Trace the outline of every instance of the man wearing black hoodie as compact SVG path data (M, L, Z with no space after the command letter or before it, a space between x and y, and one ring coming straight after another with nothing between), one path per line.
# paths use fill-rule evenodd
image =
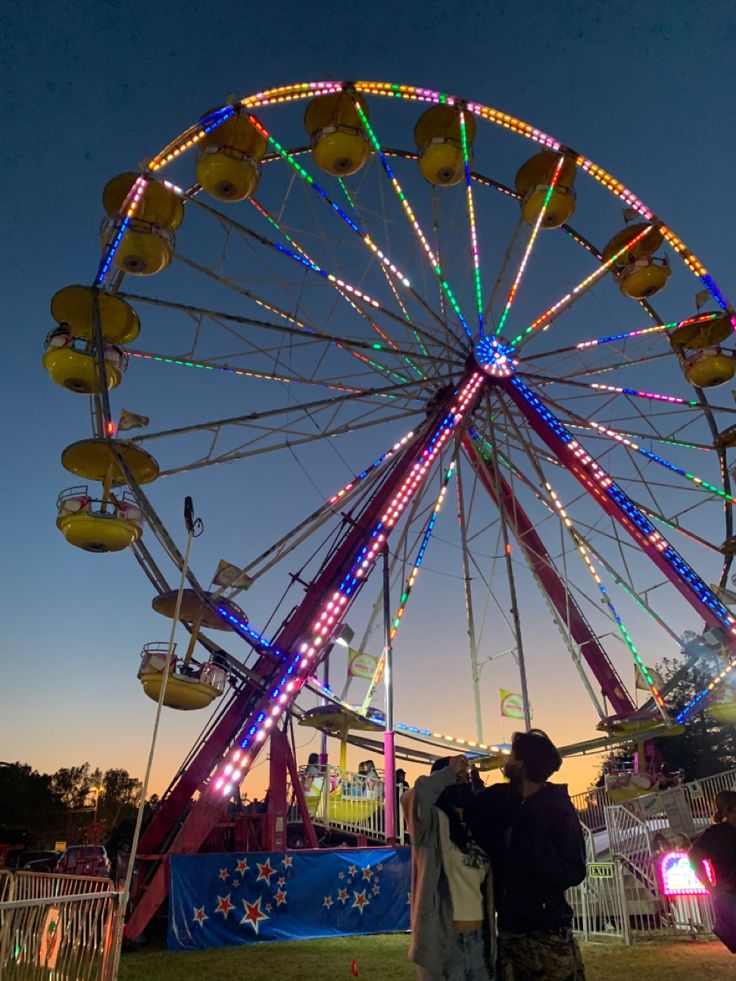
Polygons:
M560 768L562 760L557 749L541 729L513 735L511 752L503 769L509 783L494 785L479 792L466 818L476 839L491 858L495 885L498 916L498 981L585 981L581 952L571 930L572 910L565 898L565 891L584 880L586 869L583 833L565 786L547 783L548 778Z

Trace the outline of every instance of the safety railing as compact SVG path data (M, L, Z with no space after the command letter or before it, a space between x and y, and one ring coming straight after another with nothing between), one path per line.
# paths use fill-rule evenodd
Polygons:
M683 786L691 813L697 825L705 825L709 823L715 810L715 797L719 791L736 789L736 770L730 770L699 780L689 782Z
M606 827L605 816L605 808L612 803L604 786L599 788L593 788L578 794L572 795L572 802L581 823L592 831L600 831Z
M620 862L614 860L610 862L600 862L588 863L584 881L569 891L567 897L573 909L573 928L584 940L603 937L620 939L627 944L631 942L631 936L626 899L623 868Z
M42 899L63 896L111 891L114 887L110 878L56 873L45 873L21 870L14 875L14 890L11 899L18 900Z
M0 904L0 977L14 981L29 981L44 978L74 979L78 981L111 981L114 975L114 943L120 910L118 892L108 889L31 898L3 900Z

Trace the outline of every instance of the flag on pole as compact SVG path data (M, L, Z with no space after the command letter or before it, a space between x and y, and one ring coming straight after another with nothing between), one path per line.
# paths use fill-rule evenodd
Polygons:
M224 560L220 560L212 580L213 584L226 587L232 587L236 585L240 588L244 589L248 589L253 582L252 578L243 572L239 567L229 563Z
M696 310L700 310L709 300L711 295L709 289L704 289L696 294L695 299Z
M514 719L524 719L524 711L523 698L521 694L517 693L501 688L499 691L501 716Z
M118 431L126 431L137 428L144 428L148 426L150 422L150 418L146 416L132 412L128 410L122 409L119 417L118 426Z
M348 673L349 677L372 679L378 664L380 658L348 647Z
M665 682L661 674L652 668L647 667L646 669L652 680L656 688L660 689L664 687ZM640 671L636 671L635 685L636 689L650 691L649 686Z

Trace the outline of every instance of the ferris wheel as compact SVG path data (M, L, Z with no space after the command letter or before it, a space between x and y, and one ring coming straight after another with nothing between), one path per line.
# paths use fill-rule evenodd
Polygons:
M172 666L166 705L187 710L217 702L236 661L243 670L221 703L207 741L188 760L181 799L227 800L347 629L356 653L375 652L372 692L382 671L381 597L391 595L391 640L398 644L415 608L455 639L447 684L462 657L474 685L475 745L484 749L479 679L482 662L506 647L516 652L527 713L535 663L523 654L529 608L549 616L550 649L566 650L602 731L642 733L684 722L702 708L736 717L729 681L736 662L736 619L728 608L728 575L735 547L728 454L736 442L735 407L725 384L736 374L733 309L698 257L636 195L586 156L509 114L440 92L391 82L303 82L261 92L209 112L136 171L120 174L103 191L102 257L91 286L69 285L53 296L44 364L55 383L92 399L94 432L64 449L62 463L83 482L59 495L57 524L69 543L92 552L131 551L155 588L154 609L172 618L176 597L168 576L184 562L171 522L185 485L206 501L211 569L191 568L179 615L191 632L189 647ZM674 716L634 638L633 622L675 652L689 627L720 660L709 686ZM146 694L157 698L167 651L149 644L138 672ZM639 709L625 680L635 668L649 696ZM416 581L446 576L424 604ZM407 732L432 722L427 720L406 720Z

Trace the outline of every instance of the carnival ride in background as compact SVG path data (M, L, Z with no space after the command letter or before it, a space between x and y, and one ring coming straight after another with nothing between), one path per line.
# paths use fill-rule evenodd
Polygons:
M425 759L458 745L489 765L502 759L502 748L484 743L479 689L481 634L494 605L495 644L513 643L528 725L529 705L521 617L535 581L593 705L601 735L588 747L673 733L701 709L736 719L730 676L736 662L736 620L727 607L729 570L735 550L728 452L736 443L733 406L711 404L709 390L736 375L733 309L698 258L643 202L592 160L511 115L428 89L386 82L323 82L285 85L212 110L135 172L120 174L103 189L102 258L91 286L70 285L55 294L43 365L57 385L92 399L93 435L64 449L61 464L85 483L59 494L57 525L70 544L94 553L130 550L155 589L154 610L182 622L191 636L183 656L163 644L145 644L138 676L146 695L158 700L168 662L164 704L187 711L214 704L214 713L161 799L140 843L150 867L135 899L127 933L138 936L167 896L166 855L223 846L223 825L257 756L270 743L270 795L261 844L270 850L286 847L287 773L309 843L315 844L310 807L286 734L291 717L341 738L342 756L329 791L333 817L345 800L346 742L387 754L386 769L393 773L394 732L405 758ZM432 538L455 558L468 640L476 722L475 739L461 740L370 711ZM220 509L232 551L261 540L264 547L205 587L188 565L162 515L174 512L165 488L184 472ZM711 682L673 717L666 699L677 679L659 688L624 623L619 604L660 632L671 649L719 660ZM331 689L327 670L334 645L356 637L347 617L364 627L354 651L373 651L368 693L358 707ZM340 450L350 442L367 462L311 514L301 517L299 486L347 465ZM148 420L110 404L125 379L126 403L148 408L152 392L163 428L131 437L126 431ZM276 607L257 599L260 579L276 567L284 592ZM455 541L442 540L435 527L453 484ZM639 708L621 676L632 658L648 696ZM170 267L158 292L135 292L127 277L148 278ZM217 382L227 377L253 380L247 403ZM251 618L260 606L258 630L234 600L247 588ZM696 632L685 638L675 627L689 606ZM170 565L187 574L181 596L168 580ZM306 713L296 700L308 688L321 703ZM232 846L244 849L249 839L235 817ZM280 452L290 463L270 471L263 456ZM296 523L270 545L265 534L296 519ZM384 576L374 589L364 589L378 564ZM660 315L660 292L666 287L671 309ZM248 474L221 465L250 460ZM315 453L307 471L297 454ZM281 573L287 556L298 572ZM591 230L577 231L578 214Z

